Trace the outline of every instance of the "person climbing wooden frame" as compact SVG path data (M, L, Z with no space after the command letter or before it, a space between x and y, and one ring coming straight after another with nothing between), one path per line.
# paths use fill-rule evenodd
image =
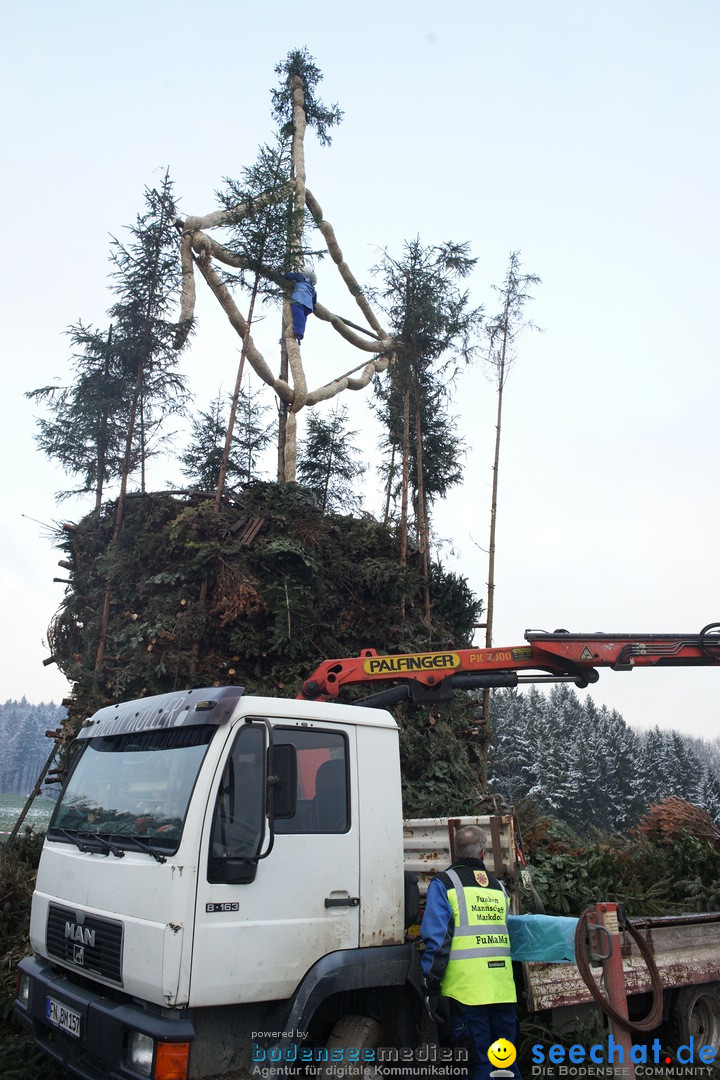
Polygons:
M325 219L321 205L305 184L304 136L307 127L303 80L297 73L289 77L292 105L292 164L290 177L274 188L241 204L203 216L193 216L175 220L181 239L180 246L182 277L181 308L176 347L181 345L192 328L195 302L195 269L199 271L218 300L232 326L243 340L243 353L258 376L273 389L287 413L283 480L295 480L297 417L302 408L330 399L345 390L366 389L375 374L386 370L393 357L393 340L378 320L363 291L344 258L332 225ZM369 329L356 325L318 303L313 270L302 259L308 249L301 236L289 247L286 273L221 244L206 231L231 226L263 207L289 199L293 212L302 220L307 210L348 291L360 309ZM222 274L215 269L214 263L253 272L284 290L282 343L287 362L279 376L275 374L250 335L250 322L244 318ZM374 355L315 389L309 388L298 343L304 339L306 318L310 311L361 352ZM297 282L291 296L285 279Z

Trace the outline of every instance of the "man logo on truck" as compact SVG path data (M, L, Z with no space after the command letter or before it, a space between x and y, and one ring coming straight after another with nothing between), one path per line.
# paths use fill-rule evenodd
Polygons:
M95 943L95 931L68 921L65 922L65 940L69 939L87 946L94 947Z

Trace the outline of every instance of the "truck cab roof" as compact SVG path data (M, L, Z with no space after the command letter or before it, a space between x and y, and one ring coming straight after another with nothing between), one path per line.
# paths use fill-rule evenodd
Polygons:
M112 735L177 727L202 725L223 726L239 716L261 715L305 721L309 723L342 723L368 727L397 728L394 719L385 711L361 706L301 701L294 698L281 698L246 695L242 686L226 686L179 691L137 699L102 708L86 720L78 735L78 739L90 739Z

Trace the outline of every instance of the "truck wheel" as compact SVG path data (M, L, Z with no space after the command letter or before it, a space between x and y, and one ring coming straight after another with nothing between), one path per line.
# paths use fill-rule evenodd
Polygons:
M326 1062L319 1075L322 1080L332 1080L336 1077L348 1077L348 1065L357 1064L360 1068L358 1075L368 1080L376 1075L376 1064L372 1061L363 1062L362 1051L376 1048L381 1042L383 1035L382 1027L379 1023L367 1017L356 1015L350 1015L342 1018L336 1023L326 1043L326 1048L329 1052L334 1050L339 1060ZM353 1050L353 1060L349 1061L346 1053ZM343 1051L342 1057L337 1053Z
M717 1047L720 1043L720 989L717 982L683 988L679 991L674 1008L676 1031L679 1039L686 1044L692 1035L696 1046L710 1045Z

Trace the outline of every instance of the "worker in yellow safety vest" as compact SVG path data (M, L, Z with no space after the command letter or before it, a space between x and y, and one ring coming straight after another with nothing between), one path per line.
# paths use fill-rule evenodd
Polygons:
M420 933L424 944L422 959L426 1008L432 1019L439 1023L444 1022L441 998L447 998L453 1041L470 1049L472 1059L471 1080L487 1080L494 1073L498 1075L496 1064L488 1059L488 1050L499 1040L510 1042L512 1052L508 1052L508 1069L499 1073L521 1080L513 1052L519 1038L515 1005L517 998L512 968L507 920L509 901L503 885L484 867L485 837L478 825L467 825L458 827L454 836L455 861L448 870L435 876L429 885Z

